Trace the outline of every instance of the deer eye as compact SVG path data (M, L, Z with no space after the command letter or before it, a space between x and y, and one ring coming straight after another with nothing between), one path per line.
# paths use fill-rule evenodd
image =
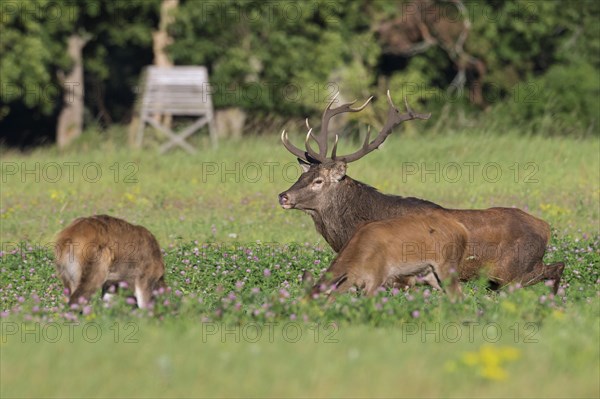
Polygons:
M314 184L318 184L319 185L323 183L323 179L319 178L317 180L316 178L313 182Z

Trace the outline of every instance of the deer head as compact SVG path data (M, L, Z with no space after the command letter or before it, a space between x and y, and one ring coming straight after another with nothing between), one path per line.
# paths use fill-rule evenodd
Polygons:
M361 148L349 155L337 155L338 136L336 134L331 154L328 158L328 128L330 119L334 116L342 113L359 112L367 106L373 97L369 98L363 105L357 108L351 108L356 101L342 105L336 108L331 108L337 96L333 98L324 111L319 135L315 136L307 118L306 123L308 130L305 140L305 151L294 146L289 140L285 131L282 132L281 139L286 149L297 157L303 170L302 174L296 183L286 191L279 194L280 205L285 209L295 208L308 211L320 208L321 202L326 198L330 198L330 194L345 177L347 164L358 160L379 147L399 124L409 120L417 119L426 120L431 115L415 113L410 107L405 99L406 113L401 113L394 105L388 90L387 95L389 109L386 123L376 137L371 141L369 128L364 142ZM318 147L318 151L313 150L310 143L311 139L315 141Z

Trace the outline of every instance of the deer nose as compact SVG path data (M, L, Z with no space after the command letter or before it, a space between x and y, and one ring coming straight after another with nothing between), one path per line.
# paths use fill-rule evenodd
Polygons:
M279 194L279 201L280 205L284 205L288 203L289 199L288 195L284 192Z

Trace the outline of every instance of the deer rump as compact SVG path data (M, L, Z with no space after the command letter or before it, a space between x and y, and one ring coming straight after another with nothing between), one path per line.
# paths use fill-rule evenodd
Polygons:
M70 293L69 304L74 304L81 298L88 300L101 287L103 296L111 286L125 281L134 291L138 306L142 308L148 305L155 290L166 287L164 280L165 269L159 244L151 232L142 226L133 225L124 220L105 215L98 215L76 219L58 234L55 249L56 269L61 280Z
M467 231L461 223L440 212L427 215L412 215L366 223L361 226L343 248L325 273L312 289L312 295L327 289L341 294L354 287L364 290L367 295L374 295L379 287L401 280L411 284L417 276L422 276L427 283L440 290L448 283L451 295L456 297L461 295L458 272L458 267L464 256L467 245Z

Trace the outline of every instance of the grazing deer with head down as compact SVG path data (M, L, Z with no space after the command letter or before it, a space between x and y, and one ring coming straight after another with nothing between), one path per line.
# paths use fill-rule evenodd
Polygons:
M431 114L420 114L412 111L405 99L407 113L402 114L395 107L388 92L387 97L389 105L387 121L377 136L371 142L369 132L360 150L348 155L337 155L337 135L330 156L328 157L328 127L331 117L344 112L358 112L365 108L372 98L357 108L351 108L352 103L331 108L335 97L323 112L320 135L314 136L310 127L306 136L304 151L291 144L284 130L281 139L286 149L298 158L303 170L302 176L289 189L279 194L279 203L285 209L299 209L311 215L317 230L337 253L341 250L362 223L418 214L425 219L433 211L440 212L464 226L467 232L467 246L457 268L461 281L477 277L484 268L493 286L500 286L513 282L527 286L546 280L554 280L554 293L558 290L564 266L563 262L546 266L542 261L550 234L550 228L547 223L518 209L510 208L492 208L484 210L463 210L447 209L428 201L416 198L382 194L372 187L346 176L347 164L361 158L378 148L399 124L412 119L428 119ZM312 139L318 144L318 152L314 151L310 143Z
M63 283L70 293L69 304L75 304L82 298L87 301L101 287L103 295L113 285L124 282L133 288L138 307L145 308L150 303L154 290L166 287L164 280L165 269L159 244L151 232L142 226L130 224L124 220L104 215L98 215L76 219L58 234L55 250L56 269Z

